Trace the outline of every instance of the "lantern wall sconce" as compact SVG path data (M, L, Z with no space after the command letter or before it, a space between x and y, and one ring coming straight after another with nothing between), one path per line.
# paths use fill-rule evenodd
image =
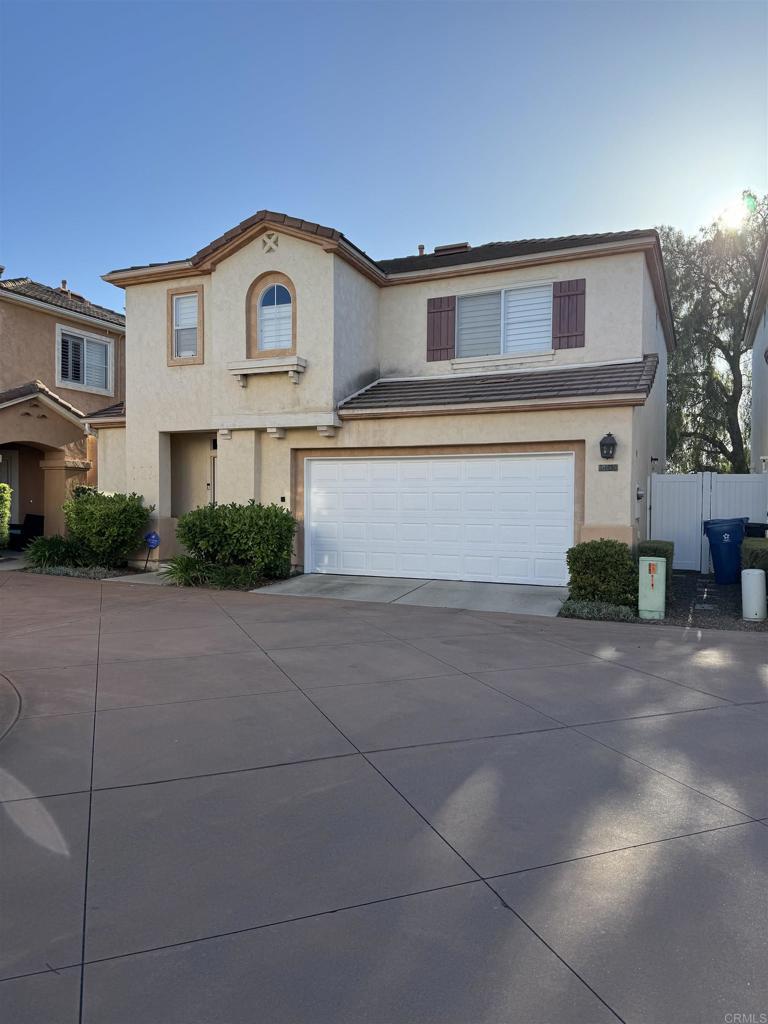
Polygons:
M600 440L599 445L601 458L609 460L614 458L617 446L617 441L613 434L609 432Z

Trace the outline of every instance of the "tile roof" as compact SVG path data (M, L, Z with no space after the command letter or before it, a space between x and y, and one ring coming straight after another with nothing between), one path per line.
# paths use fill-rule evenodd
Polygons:
M28 277L12 279L0 279L0 293L5 292L22 296L75 313L84 315L124 328L125 324L125 315L92 303L83 297L60 288L52 287L33 281Z
M655 229L640 229L627 231L517 240L492 242L442 253L428 253L377 261L377 266L387 275L424 270L432 270L441 268L536 254L632 240L652 236L658 238Z
M88 414L85 418L89 421L101 418L117 418L125 416L125 403L121 401L100 409Z
M611 394L635 394L647 396L651 389L658 364L658 356L653 354L636 361L552 369L458 376L441 375L429 378L379 379L360 392L339 403L339 412L370 411L393 408L497 404L542 399L590 397Z
M658 238L655 229L638 229L628 231L494 242L438 254L428 253L384 260L375 260L337 229L275 211L261 210L218 237L191 256L185 259L120 268L109 273L114 273L168 266L179 262L197 266L218 250L260 223L282 225L335 242L342 240L357 251L373 266L377 267L384 275L435 269L506 258L629 240L651 236Z
M79 410L61 398L38 380L33 380L0 392L0 406L8 404L19 399L41 395L49 399L77 417L82 419L85 415Z

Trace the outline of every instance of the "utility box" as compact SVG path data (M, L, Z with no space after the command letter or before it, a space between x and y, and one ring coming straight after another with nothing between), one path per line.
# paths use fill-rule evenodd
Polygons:
M639 589L638 600L639 618L644 619L663 619L665 615L666 569L666 558L644 557L639 558Z

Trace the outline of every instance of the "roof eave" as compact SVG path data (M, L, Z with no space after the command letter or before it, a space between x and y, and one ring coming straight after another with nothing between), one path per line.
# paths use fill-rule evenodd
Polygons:
M103 330L110 330L119 334L125 334L126 330L125 325L93 315L79 312L61 306L0 288L0 300L3 299L32 307L56 316L62 319L71 320L97 326Z
M197 275L203 272L193 266L189 259L161 265L157 267L138 267L113 270L106 274L102 275L102 280L118 287L124 287L133 284Z
M338 415L342 420L361 419L393 418L409 416L443 415L506 412L537 411L541 410L644 405L648 396L645 392L611 393L613 394L585 396L556 396L540 399L523 399L515 401L500 402L452 404L448 403L417 406L388 406L352 409L339 408Z

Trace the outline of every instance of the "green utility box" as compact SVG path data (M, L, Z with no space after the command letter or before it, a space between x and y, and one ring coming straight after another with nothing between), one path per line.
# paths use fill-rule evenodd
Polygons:
M663 619L665 614L666 571L667 571L666 559L655 557L640 557L639 562L639 589L638 602L639 618L644 619Z

